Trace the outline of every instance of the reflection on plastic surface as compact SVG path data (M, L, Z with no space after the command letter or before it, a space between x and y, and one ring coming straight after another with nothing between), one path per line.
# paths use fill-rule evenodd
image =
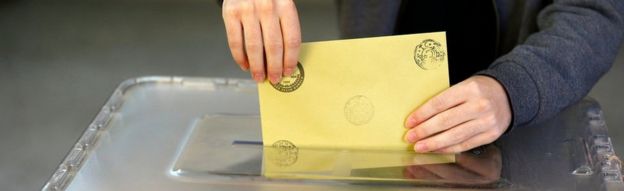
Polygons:
M500 180L502 164L500 150L493 145L489 145L484 152L477 154L467 152L456 155L457 161L452 157L445 155L407 153L392 151L344 150L304 149L299 148L295 151L273 146L264 148L263 167L263 176L272 179L332 180L365 182L372 183L407 183L431 185L440 185L460 187L497 187Z
M301 148L288 141L278 141L269 146L262 146L260 135L259 118L255 116L233 115L210 115L196 121L170 173L179 179L197 182L213 182L239 184L252 180L255 184L297 181L318 181L326 183L391 183L464 187L497 187L500 179L501 169L501 158L499 150L493 146L488 147L485 151L479 154L469 153L464 153L456 155L422 154L399 151Z
M352 176L352 171L359 169L368 169L429 164L450 163L455 162L455 157L451 155L427 154L418 154L413 152L391 151L365 150L327 149L314 149L298 148L291 145L285 147L274 144L273 146L265 146L263 154L263 175L272 178L318 179L355 179L364 180L369 179L373 180L379 178L371 177L364 177Z

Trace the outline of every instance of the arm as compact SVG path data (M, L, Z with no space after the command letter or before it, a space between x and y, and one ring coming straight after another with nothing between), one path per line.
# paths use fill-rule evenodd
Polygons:
M617 0L557 0L542 11L537 18L539 31L531 35L524 43L519 45L508 54L498 59L487 69L437 95L408 116L406 127L410 128L405 137L408 142L415 143L414 149L419 152L460 152L493 142L505 132L508 128L541 122L553 116L566 107L583 98L597 81L610 67L616 55L623 36L624 22L624 2Z
M519 45L506 55L498 59L486 70L480 73L495 78L504 86L510 100L513 113L513 119L512 126L520 126L543 121L553 116L566 107L585 97L597 81L611 66L621 43L624 27L624 6L621 0L559 0L548 6L538 15L538 24L539 32L532 34L524 43Z

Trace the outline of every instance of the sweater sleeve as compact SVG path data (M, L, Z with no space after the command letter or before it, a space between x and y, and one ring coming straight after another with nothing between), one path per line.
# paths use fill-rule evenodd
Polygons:
M504 87L508 95L513 115L511 127L527 125L543 121L553 116L566 107L584 98L597 81L611 66L620 46L624 31L624 1L620 0L554 0L554 2L543 9L539 14L537 19L538 31L528 37L526 41L518 45L507 54L499 58L487 69L477 74L491 76L499 81Z

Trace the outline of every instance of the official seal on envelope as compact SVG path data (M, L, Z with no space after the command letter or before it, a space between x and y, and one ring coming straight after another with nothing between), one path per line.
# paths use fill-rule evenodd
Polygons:
M444 62L446 55L446 51L442 48L442 44L434 40L431 39L427 39L423 41L418 45L417 45L414 51L414 59L416 63L420 67L425 70L434 69L440 66Z
M303 66L299 62L297 65L297 70L296 70L289 76L285 76L280 82L276 84L272 84L273 87L277 90L285 93L292 92L298 89L302 84L304 80L305 75L304 74Z

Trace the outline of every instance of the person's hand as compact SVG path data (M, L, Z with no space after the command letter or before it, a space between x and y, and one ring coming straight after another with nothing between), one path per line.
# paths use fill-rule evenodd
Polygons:
M267 75L270 82L274 84L279 82L282 76L289 76L294 72L297 63L301 41L300 25L296 8L293 0L225 0L223 4L223 16L228 40L228 44L235 62L245 71L250 70L253 79L258 82L263 82Z
M473 76L451 87L432 98L409 115L406 120L405 126L410 129L405 136L405 140L410 143L414 143L414 150L417 152L428 152L455 153L465 151L494 141L503 134L510 124L511 118L511 112L508 100L507 95L501 84L493 78L485 76Z

